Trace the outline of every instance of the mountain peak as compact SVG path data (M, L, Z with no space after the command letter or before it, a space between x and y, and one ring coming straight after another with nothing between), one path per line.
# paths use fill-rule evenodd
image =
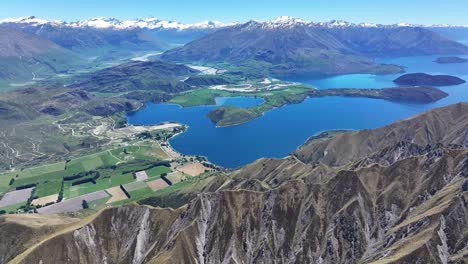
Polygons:
M288 27L292 27L298 25L303 25L311 23L298 18L296 18L288 16L279 16L277 18L263 23L265 27L269 28Z
M34 25L53 24L62 24L65 22L58 20L51 20L41 19L34 16L23 16L25 17L12 18L8 18L0 20L0 24L9 23L14 23L29 24Z
M26 16L28 17L10 18L0 20L0 24L12 23L21 24L26 24L34 26L49 24L73 27L86 27L100 29L114 29L121 30L137 28L148 29L166 29L179 30L202 29L212 29L219 28L236 24L237 23L225 23L217 21L204 21L190 24L186 24L175 21L167 21L152 17L141 19L121 20L114 17L99 17L75 21L73 22L66 22L55 20L49 20L36 18L35 16Z

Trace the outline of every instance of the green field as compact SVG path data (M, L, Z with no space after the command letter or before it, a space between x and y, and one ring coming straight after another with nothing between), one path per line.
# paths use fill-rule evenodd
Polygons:
M197 90L193 90L177 96L170 100L170 103L177 104L186 107L205 105L215 105L215 97L231 97L236 96L237 93L233 93L226 91L215 90L209 89L199 89Z
M31 185L36 185L34 196L41 197L59 193L62 185L63 178L81 174L88 172L95 172L99 173L99 177L94 184L90 182L72 186L73 181L84 179L89 176L84 175L76 179L69 180L64 182L64 198L69 198L96 191L105 189L134 181L133 172L147 169L151 173L152 177L156 177L164 173L170 172L170 168L163 166L156 166L152 168L156 162L166 157L160 155L165 153L160 149L159 144L148 143L150 144L122 147L111 150L103 151L85 156L65 162L60 162L36 167L16 172L0 174L0 194L13 190L18 186ZM9 185L11 178L15 178L13 184Z
M167 173L171 172L171 169L169 167L163 166L158 166L151 169L147 170L146 171L146 172L149 178L160 177L162 173Z
M148 186L144 188L143 188L130 192L129 193L132 200L138 200L149 195L153 194L153 191Z
M108 197L104 198L88 202L89 209L94 210L99 210L104 207L106 203L110 198L111 197Z
M22 206L26 205L26 202L24 202L16 204L3 207L0 208L0 210L3 210L7 212L7 213L12 212L16 212L16 210L20 208Z
M239 96L250 97L262 97L266 102L254 107L244 108L228 106L222 106L211 111L208 116L217 126L226 126L235 125L249 121L256 118L265 112L277 107L280 107L284 105L302 102L313 88L302 85L291 85L283 89L269 90L254 92L235 92L207 89L200 89L191 91L175 97L169 102L178 104L184 107L189 107L191 106L215 104L215 97L235 97Z
M302 85L292 85L287 88L283 89L261 91L255 92L245 92L229 91L209 89L199 89L190 91L177 96L170 100L170 103L178 104L184 107L198 106L203 105L215 105L215 97L236 97L240 96L253 97L263 97L266 101L270 101L276 105L281 99L281 97L285 97L287 95L294 95L306 93L308 91L313 88Z
M131 198L113 203L111 204L114 206L126 204L132 202L134 202L153 195L156 193L152 191L151 188L147 187L146 187L130 192L129 193Z
M35 191L34 195L38 197L43 197L59 193L62 184L62 180L53 180L55 181L50 181L38 184L35 190Z
M8 185L12 177L13 179L14 175L15 174L2 174L4 175L0 175L0 194L3 193L8 190L9 186L10 185Z

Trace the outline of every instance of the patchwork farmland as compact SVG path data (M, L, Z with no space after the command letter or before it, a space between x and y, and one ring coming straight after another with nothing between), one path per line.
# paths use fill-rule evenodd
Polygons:
M99 191L80 196L58 203L37 209L38 213L43 214L52 214L61 213L74 212L83 209L83 201L86 201L88 203L100 199L107 198L110 196L104 191Z
M153 140L140 141L139 145L125 146L104 150L76 158L26 169L0 174L0 213L30 212L47 213L62 213L73 212L84 209L97 209L107 206L114 206L144 199L165 190L178 187L173 185L186 184L185 180L212 170L204 165L203 158L168 154L169 145ZM172 157L177 157L177 159L168 159Z

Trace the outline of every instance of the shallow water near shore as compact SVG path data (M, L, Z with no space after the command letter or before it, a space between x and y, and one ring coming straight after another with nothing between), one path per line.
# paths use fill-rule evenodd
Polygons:
M413 104L392 102L378 99L334 97L310 98L299 104L289 105L269 111L261 117L249 122L237 126L217 128L205 115L217 106L202 106L183 108L177 105L148 103L145 108L128 115L129 124L142 125L155 124L166 121L175 121L188 125L190 129L169 141L174 149L184 154L205 156L211 161L222 166L233 168L244 165L262 157L283 157L292 152L309 137L322 131L338 129L370 129L386 125L398 120L406 118L430 109L455 103L468 101L468 84L440 88L450 95L438 102L427 104ZM320 89L335 88L383 88L395 86L391 81L400 75L382 75L378 76L363 74L350 74L319 79L291 78L287 80L305 83ZM421 72L432 74L449 74L468 80L468 66L461 64L437 64L433 62L438 56L421 56L378 60L382 63L390 63L405 66L408 73ZM262 104L262 99L256 98L236 97L234 98L217 98L217 105L230 105L246 107Z

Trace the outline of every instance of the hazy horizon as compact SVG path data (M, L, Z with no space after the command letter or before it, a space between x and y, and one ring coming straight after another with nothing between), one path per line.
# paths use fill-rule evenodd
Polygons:
M46 19L73 21L98 17L113 17L124 20L139 18L156 17L163 20L177 21L184 23L193 23L208 20L214 20L224 22L242 22L250 20L270 20L280 16L288 16L300 18L309 21L323 22L333 20L343 20L355 23L367 22L381 24L391 24L404 22L415 24L443 24L468 25L468 18L465 14L465 10L468 10L468 2L459 0L443 1L428 1L416 0L411 2L402 0L388 1L354 0L356 1L334 0L323 1L319 0L312 1L302 0L277 1L253 0L255 1L241 0L233 2L219 2L214 0L194 1L183 0L176 2L142 0L137 2L126 0L117 1L105 0L98 1L84 0L77 2L54 0L44 0L40 1L28 0L18 0L3 6L0 11L0 19L30 16Z

